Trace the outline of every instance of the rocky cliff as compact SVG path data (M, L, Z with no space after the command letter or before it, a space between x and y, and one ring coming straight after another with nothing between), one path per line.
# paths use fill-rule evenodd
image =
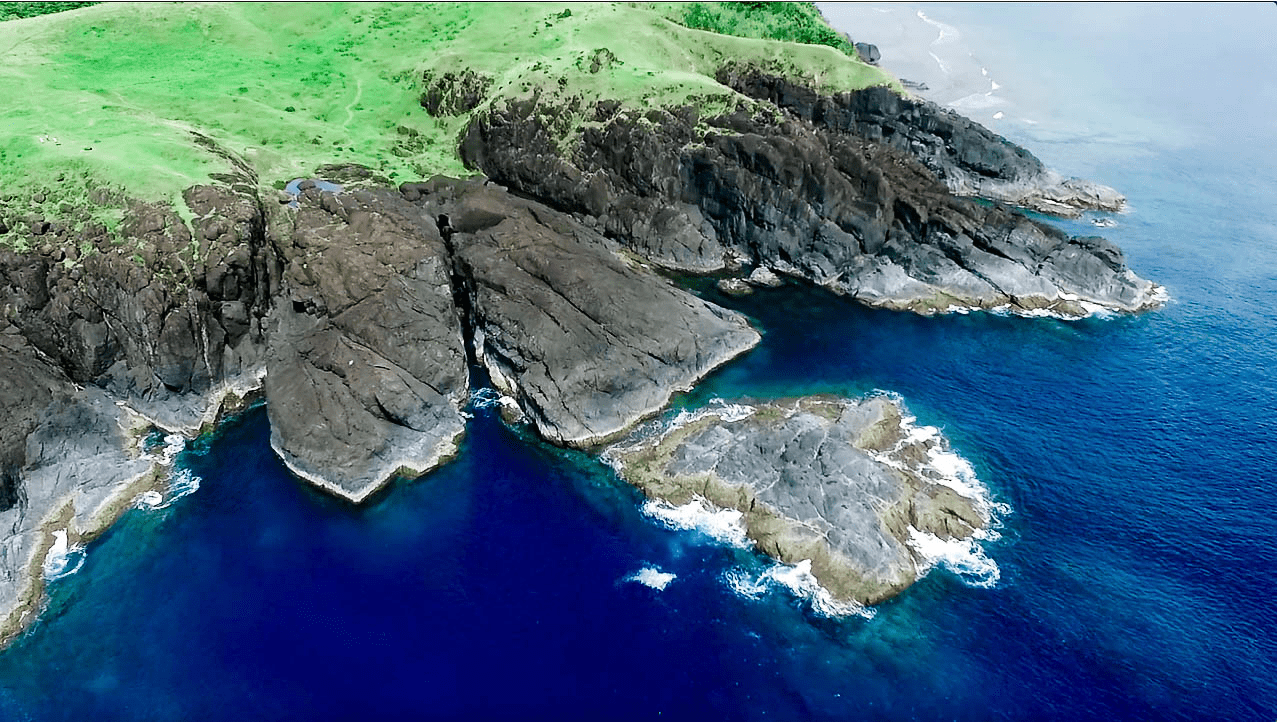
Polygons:
M1097 307L1133 312L1157 305L1158 288L1129 271L1118 248L1099 238L1072 238L999 202L976 202L960 192L1033 206L1043 199L1075 207L1114 207L1116 195L1084 184L1062 185L1029 154L963 119L879 88L829 97L763 72L728 68L718 79L744 99L734 113L704 117L690 106L641 111L617 102L596 102L582 126L571 130L535 97L478 110L459 141L462 158L492 179L438 179L392 187L363 168L326 167L329 191L310 184L296 196L266 189L245 162L200 135L196 140L235 170L184 192L185 210L130 201L105 188L90 193L95 203L124 209L118 231L93 222L72 226L35 217L0 217L24 241L0 252L0 404L11 420L0 432L0 609L14 609L10 628L39 594L38 566L53 531L66 530L73 541L96 533L150 481L159 461L138 442L149 427L192 435L260 392L267 401L274 451L298 476L353 501L363 501L395 475L424 473L454 452L472 385L489 380L551 442L585 447L612 439L760 339L743 317L678 289L654 268L745 273L764 279L773 271L848 294L868 304L928 313L954 308L1005 308L1077 316ZM909 577L896 562L876 591L846 591L857 599L878 599ZM436 113L450 104L426 97Z
M1120 207L1116 192L1077 180L1064 184L1032 155L975 124L927 103L905 99L881 87L827 97L787 80L755 71L728 70L720 72L720 81L760 101L731 115L703 118L691 106L643 112L599 102L576 140L563 138L551 121L559 112L532 100L506 103L476 117L461 144L463 159L499 182L598 223L604 231L653 264L704 273L749 263L832 288L870 305L929 313L963 307L1081 316L1099 308L1134 312L1161 304L1160 288L1129 271L1120 250L1101 238L1074 238L1000 204L979 203L954 191L1036 205L1041 198L1069 208Z

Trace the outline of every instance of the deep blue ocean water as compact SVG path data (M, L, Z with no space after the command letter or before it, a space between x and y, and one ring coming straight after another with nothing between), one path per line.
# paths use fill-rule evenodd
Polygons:
M761 573L768 562L693 531L668 530L641 512L642 499L593 456L546 446L478 409L457 460L417 481L399 484L357 509L293 481L270 451L264 410L252 411L186 452L178 462L203 481L198 490L163 510L134 510L90 547L81 570L52 584L49 607L31 630L0 655L0 720L566 719L943 720L1276 719L1277 706L1277 251L1277 133L1272 129L1274 49L1261 42L1262 28L1220 39L1209 109L1192 104L1204 91L1174 86L1138 48L1166 36L1108 33L1120 65L1105 84L1141 77L1164 85L1110 98L1083 83L1057 92L1077 101L1035 126L1007 130L1055 167L1111 184L1129 195L1132 210L1100 232L1084 220L1062 224L1075 233L1101 232L1123 247L1134 270L1167 286L1175 300L1148 315L1072 322L974 315L931 318L869 310L815 291L789 287L734 301L702 288L707 297L748 313L765 333L761 347L721 370L677 404L818 392L896 391L922 422L940 426L998 500L1008 505L1000 539L985 546L1002 573L995 588L972 587L942 567L868 618L826 618L783 588L745 599L723 580L727 572ZM1024 77L1062 51L1023 35L1005 36L1007 58ZM626 579L647 566L678 575L661 592ZM997 17L966 7L945 22L997 25ZM1044 17L1010 14L1011 27L1043 24ZM1078 132L1089 112L1105 118L1103 128ZM1055 19L1057 32L1094 33Z

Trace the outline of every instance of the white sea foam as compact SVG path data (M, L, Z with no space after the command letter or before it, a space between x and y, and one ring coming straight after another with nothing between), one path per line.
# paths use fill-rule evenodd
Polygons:
M163 493L157 490L149 490L139 495L135 502L135 506L140 509L151 510L159 510L168 508L180 499L193 493L199 489L202 481L200 477L192 473L189 469L179 468L170 473L167 487Z
M665 501L657 499L650 499L643 504L641 512L670 529L685 531L696 531L724 545L739 548L750 548L752 545L745 532L742 513L733 509L721 509L702 498L698 497L681 506L676 506Z
M986 510L992 510L994 506L989 497L988 491L979 480L971 463L947 446L938 427L917 424L917 418L907 412L897 394L882 392L896 402L901 412L899 424L901 438L891 449L870 454L878 461L893 468L902 469L907 466L900 453L907 447L921 444L926 447L927 461L919 467L911 469L933 482L947 487L965 497L975 501Z
M200 477L192 473L186 468L176 470L170 477L169 484L169 495L168 503L171 503L181 498L193 493L199 489L202 481Z
M1000 570L995 561L986 554L976 538L944 540L935 535L909 526L909 544L917 554L924 566L921 574L936 566L944 567L957 576L970 586L982 588L993 588L1000 579ZM990 537L990 534L976 536Z
M85 554L81 545L68 545L68 535L66 530L57 530L53 532L54 542L48 551L43 563L43 573L46 580L53 581L71 575L78 571L84 562Z
M663 572L656 568L652 567L645 567L626 577L625 581L636 582L653 589L660 591L664 590L669 584L677 578L677 575L673 573Z
M934 59L938 66L940 70L943 74L948 75L949 72L946 65L944 63L934 52L929 52L929 55Z
M471 396L471 404L476 408L487 409L496 407L502 395L493 388L485 387L476 390Z
M147 455L158 464L165 466L171 466L173 462L185 447L186 440L181 434L167 434L163 440L163 444L158 451Z
M830 593L820 585L812 573L810 560L803 560L794 565L775 562L755 578L742 568L737 567L727 570L722 576L723 581L737 594L748 599L758 599L771 590L783 588L795 597L806 600L818 614L830 617L860 616L868 619L874 616L876 610L853 602L842 602L834 599Z
M1109 308L1093 302L1081 300L1069 294L1061 293L1060 298L1067 301L1075 301L1084 313L1080 316L1063 314L1047 308L1025 309L1007 304L987 309L990 314L1001 316L1014 316L1022 318L1048 318L1064 321L1076 321L1086 318L1110 319L1116 317L1116 312Z
M919 19L928 24L938 29L939 33L936 39L930 45L938 45L952 43L958 41L962 35L955 27L930 19L923 11L919 10L916 14Z
M748 418L756 412L755 407L743 404L730 403L720 398L712 398L704 407L694 410L683 409L667 423L663 433L665 434L710 416L716 416L729 423L734 423Z
M998 120L1002 119L1005 115L1005 113L1001 111L997 111L993 116L992 115L993 119Z
M474 408L481 409L496 409L511 412L517 417L524 415L516 399L507 395L503 395L494 389L485 387L477 390L471 397L471 403ZM467 419L473 417L463 412Z

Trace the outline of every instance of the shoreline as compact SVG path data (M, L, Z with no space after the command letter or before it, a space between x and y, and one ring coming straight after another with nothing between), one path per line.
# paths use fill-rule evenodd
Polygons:
M141 454L150 463L147 469L113 484L110 491L92 509L78 510L75 504L79 489L73 489L59 497L32 530L15 535L31 534L37 537L20 567L22 577L11 608L0 610L0 650L5 649L24 633L31 623L39 617L47 600L43 564L55 540L54 531L66 531L69 542L83 546L93 542L114 525L133 507L141 494L158 488L172 476L175 467L156 456ZM135 409L120 399L114 402L121 415L117 418L122 434L122 443L117 453L126 458L137 451L136 440L148 431L159 431L181 436L187 443L246 409L245 401L261 389L260 382L266 372L263 366L246 375L258 381L257 385L239 383L245 375L240 375L224 382L204 396L206 409L198 415L201 420L197 426L172 428ZM236 409L223 417L228 407Z

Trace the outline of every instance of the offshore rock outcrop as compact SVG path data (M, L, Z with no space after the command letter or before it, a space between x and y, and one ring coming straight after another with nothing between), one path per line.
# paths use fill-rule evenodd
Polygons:
M933 107L900 98L882 88L829 97L764 74L724 72L721 81L768 102L727 116L701 118L693 107L641 112L599 102L579 139L562 151L548 110L533 100L509 102L477 117L461 143L463 159L501 182L557 207L594 220L644 258L668 268L708 273L748 262L828 287L870 305L928 313L957 308L1006 309L1018 312L1081 316L1098 309L1134 312L1161 304L1161 289L1131 272L1118 248L1100 238L1074 238L1001 205L989 205L952 194L951 186L965 184L980 193L1020 186L1048 192L1051 176L1034 157L974 124ZM1089 191L1062 198L1073 206L1092 207Z
M859 400L813 397L772 402L751 407L703 410L694 420L650 439L622 441L606 453L623 477L651 496L680 506L701 498L718 507L740 511L746 534L761 552L793 565L809 560L811 573L836 599L873 605L911 585L934 561L926 556L926 540L968 541L990 523L990 506L935 460L949 453L942 437L915 433L898 402L881 396Z

